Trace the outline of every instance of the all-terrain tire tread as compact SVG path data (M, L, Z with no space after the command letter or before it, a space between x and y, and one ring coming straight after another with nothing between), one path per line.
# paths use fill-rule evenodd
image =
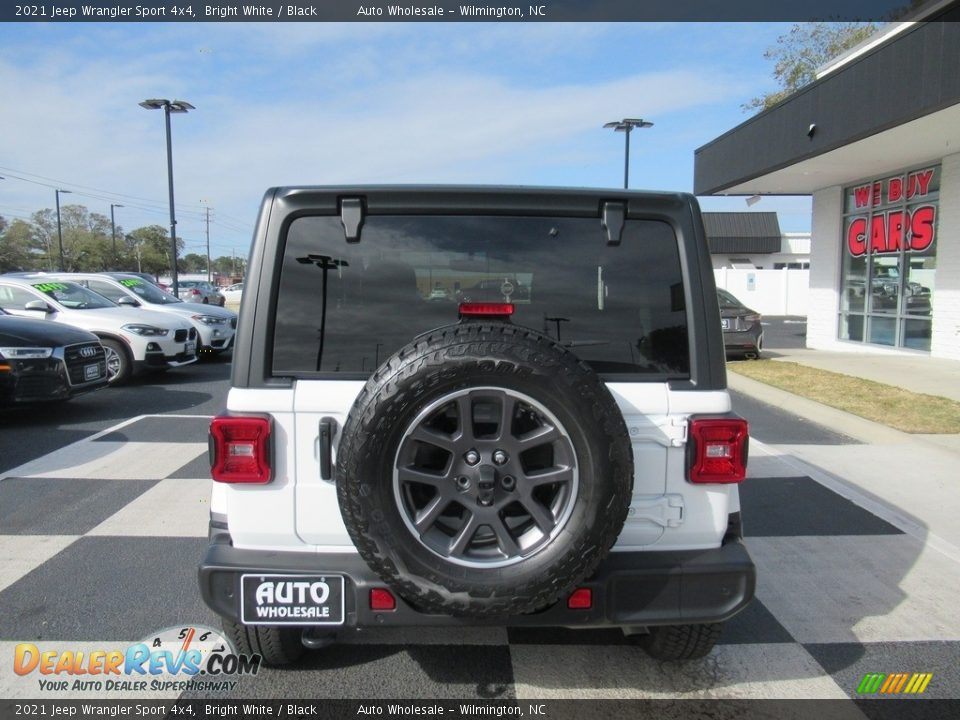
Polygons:
M649 634L638 636L637 642L650 656L658 660L677 661L703 658L711 652L722 634L722 623L679 625L652 627Z
M247 625L223 620L223 628L227 637L234 645L239 654L259 654L263 659L263 663L270 666L278 666L294 664L303 656L304 648L300 640L300 628Z

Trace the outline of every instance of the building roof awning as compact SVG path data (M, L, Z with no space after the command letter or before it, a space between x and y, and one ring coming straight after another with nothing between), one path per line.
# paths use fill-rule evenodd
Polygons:
M781 234L776 212L704 212L703 216L710 253L770 253L779 252L781 248Z
M932 21L918 23L819 79L772 108L761 113L695 151L694 192L699 195L808 194L822 188L856 182L903 168L936 160L960 150L960 4L952 1Z

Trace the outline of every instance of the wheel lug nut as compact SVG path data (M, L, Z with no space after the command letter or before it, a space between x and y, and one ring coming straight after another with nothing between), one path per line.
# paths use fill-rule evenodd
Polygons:
M496 450L493 454L493 462L497 465L501 465L505 464L509 460L508 455L504 451L500 450Z
M472 466L477 464L480 460L480 454L475 450L470 450L465 454L464 458L467 464Z
M501 487L506 491L510 492L514 490L516 486L516 481L514 477L507 475L501 479Z
M457 477L456 483L458 487L461 491L465 491L469 489L471 484L469 478L463 476Z

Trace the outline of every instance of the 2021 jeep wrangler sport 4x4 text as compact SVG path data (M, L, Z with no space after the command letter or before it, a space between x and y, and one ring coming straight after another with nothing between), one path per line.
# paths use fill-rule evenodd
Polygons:
M710 652L723 622L745 607L754 594L755 569L742 542L738 484L746 476L747 424L730 411L716 292L699 209L689 194L537 188L445 187L305 187L268 190L260 210L242 303L226 412L211 422L212 495L209 549L199 570L200 590L240 652L260 653L268 664L284 664L356 627L472 625L619 627L658 659L688 659Z

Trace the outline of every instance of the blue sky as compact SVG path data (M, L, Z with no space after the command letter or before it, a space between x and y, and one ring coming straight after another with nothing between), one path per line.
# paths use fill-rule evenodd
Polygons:
M53 185L75 191L61 202L78 202L108 216L110 202L122 204L116 220L128 230L144 224L167 224L163 113L146 111L136 104L147 96L188 100L197 111L172 117L178 229L190 252L203 252L202 201L213 207L212 255L246 254L261 194L271 185L361 183L479 183L617 187L623 183L623 135L600 128L607 121L630 116L653 120L654 128L634 132L631 142L631 188L692 190L693 150L746 119L739 105L774 86L763 53L789 24L516 24L512 23L298 24L203 23L157 24L0 24L0 177L0 214L10 219L53 204ZM777 210L784 231L809 230L808 198L765 198L753 210ZM702 198L704 210L745 210L744 198Z

